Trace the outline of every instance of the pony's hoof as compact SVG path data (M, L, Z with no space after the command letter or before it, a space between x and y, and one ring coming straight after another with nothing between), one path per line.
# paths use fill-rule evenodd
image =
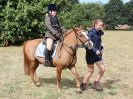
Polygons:
M78 94L82 94L82 91L80 90L76 90L77 95Z
M37 85L33 82L31 82L29 83L33 86Z
M58 92L61 92L61 89L57 89Z
M39 83L38 81L36 84L37 87L40 87L41 85L40 81Z

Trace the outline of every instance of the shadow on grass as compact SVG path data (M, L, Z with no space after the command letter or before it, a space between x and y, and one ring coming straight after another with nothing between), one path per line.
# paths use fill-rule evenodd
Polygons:
M110 89L112 86L114 84L120 81L120 79L110 79L108 80L107 80L103 83L102 84L104 88L106 88Z
M72 88L76 88L76 80L74 79L62 78L61 81L61 87L65 87L67 89ZM52 77L53 78L40 78L40 79L43 85L44 83L56 85L56 78Z
M66 78L62 78L61 81L61 87L65 87L67 89L71 88L75 88L76 86L76 82L74 78L73 80ZM111 79L107 80L104 82L100 84L102 84L104 88L106 88L110 89L112 86L114 84L120 81L120 79ZM56 78L52 77L53 78L40 78L40 79L43 85L44 83L56 85ZM80 81L82 81L83 77L80 77ZM89 83L89 86L92 86L92 83Z

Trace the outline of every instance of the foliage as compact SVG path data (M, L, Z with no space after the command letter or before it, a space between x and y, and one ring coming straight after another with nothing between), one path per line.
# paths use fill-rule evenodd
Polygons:
M116 26L119 24L123 23L122 13L123 9L122 11L123 5L123 4L122 0L111 0L108 2L109 3L104 6L105 8L105 18L106 20L105 21L107 25L108 28L111 29L115 29L115 25Z
M63 6L68 8L69 11L71 7L71 6L76 3L78 3L78 0L42 0L8 0L2 1L4 0L1 1L0 12L0 31L1 35L0 36L0 42L1 46L6 46L9 44L17 44L17 45L21 43L26 40L41 37L45 34L44 19L46 11L46 8L47 4L51 3L55 3L59 6L56 6L59 8L59 12L61 11L64 12L68 10L64 9L63 8ZM63 11L61 10L63 9Z
M130 1L124 5L124 9L123 14L126 19L127 19L127 23L132 26L133 26L133 0Z
M108 27L108 29L113 29L119 24L124 24L133 25L133 0L125 4L120 0L111 0L106 4L105 5L98 3L86 3L88 4L83 3L79 3L79 0L0 0L0 46L8 46L9 44L18 45L22 44L24 41L41 37L41 38L45 35L45 31L44 20L47 8L46 8L49 3L54 3L57 5L58 11L58 15L60 18L65 27L69 29L75 27L82 25L86 28L90 27L91 24L94 19L99 18L103 19Z
M68 28L74 27L82 25L86 27L89 27L93 20L97 18L103 18L104 16L104 9L102 5L100 4L89 3L87 4L77 4L73 6L71 11L64 14L62 18L64 22L63 22L66 26Z

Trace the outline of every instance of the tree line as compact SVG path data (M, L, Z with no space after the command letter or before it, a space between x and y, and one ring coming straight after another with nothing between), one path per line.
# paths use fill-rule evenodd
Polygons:
M79 0L0 0L0 46L6 46L10 44L16 45L20 45L21 44L25 41L30 39L41 38L45 35L45 31L44 20L45 17L47 4L52 3L56 3L57 5L58 11L57 11L61 21L67 29L82 25L86 28L90 27L93 20L97 18L102 18L106 25L107 30L108 29L115 29L115 27L119 24L127 24L131 26L133 26L133 0L129 1L131 2L124 3L120 0L110 0L107 4L95 3L79 3Z

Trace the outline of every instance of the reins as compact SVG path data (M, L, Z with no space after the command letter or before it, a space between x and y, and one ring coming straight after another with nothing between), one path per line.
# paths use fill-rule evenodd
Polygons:
M71 31L64 35L63 38L64 39L61 39L62 46L61 44L60 51L63 46L64 48L67 52L68 53L73 57L75 57L75 55L71 54L66 48L66 47L69 48L74 51L75 50L77 49L79 45L78 40L83 44L84 43L84 45L87 41L91 40L89 39L84 42L82 40L80 40L79 36L81 35L76 35L75 31L73 31L75 35L76 41L77 42L75 46L70 46L64 42L65 37L71 33L72 31L71 29ZM62 55L58 56L61 57L61 56Z

